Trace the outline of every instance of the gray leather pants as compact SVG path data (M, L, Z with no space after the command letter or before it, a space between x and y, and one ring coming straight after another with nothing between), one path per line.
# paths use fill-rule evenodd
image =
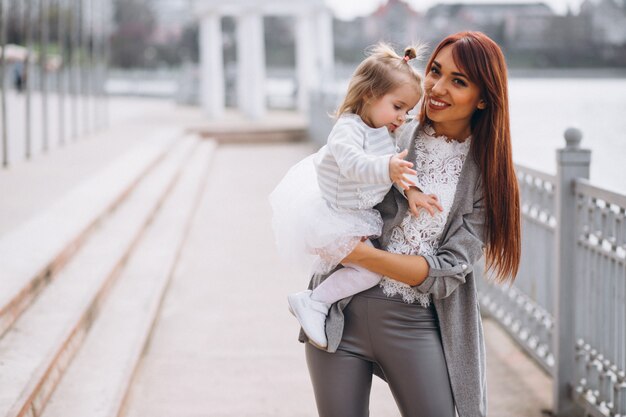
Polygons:
M386 380L403 417L455 417L455 409L434 306L424 308L415 304L406 304L399 299L386 297L379 287L375 287L355 296L344 311L345 325L342 341L336 353L330 353L320 350L309 344L305 348L308 366L314 389L319 417L369 417L369 398L373 373Z

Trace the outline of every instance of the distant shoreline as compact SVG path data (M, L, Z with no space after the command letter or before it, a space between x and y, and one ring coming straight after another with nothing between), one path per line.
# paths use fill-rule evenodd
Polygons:
M509 68L508 73L511 78L626 78L626 68L546 68L542 69L536 68Z
M511 78L564 78L577 79L604 78L608 79L613 78L626 78L626 68L555 68L530 68L508 67L508 73ZM335 69L335 77L339 80L348 80L358 63L350 64L338 62ZM423 67L416 67L423 72ZM273 72L279 73L277 70Z

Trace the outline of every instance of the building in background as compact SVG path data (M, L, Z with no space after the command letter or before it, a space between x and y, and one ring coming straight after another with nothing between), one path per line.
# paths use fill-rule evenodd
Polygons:
M423 18L422 14L412 9L408 4L401 0L390 0L382 5L370 15L364 18L364 35L369 39L378 39L386 41L401 47L407 44L419 40L415 38L421 34L420 29Z
M601 45L622 46L626 44L626 1L608 0L584 0L581 6L580 14L590 21L592 32L592 39L595 45Z
M424 12L414 10L407 0L388 0L369 15L350 20L332 19L335 66L331 78L345 80L364 57L366 48L380 41L390 42L399 50L416 41L426 42L432 47L448 34L464 30L478 30L486 33L503 47L510 68L551 68L626 67L626 0L585 0L577 13L558 14L542 1L507 3L476 3L437 4ZM192 12L201 4L210 4L212 0L109 0L116 10L134 5L145 11L135 18L122 19L127 13L113 13L112 64L116 69L109 74L118 81L119 91L131 89L136 92L141 85L131 71L142 69L140 76L154 78L148 86L163 85L160 89L141 89L143 95L168 96L176 94L180 103L197 104L199 87L199 18ZM291 17L269 12L263 16L266 80L268 88L276 94L268 98L268 106L276 108L292 108L298 95L296 41L299 24ZM226 106L237 107L241 99L238 95L239 86L237 20L226 14L220 19ZM151 15L153 22L148 31L138 36L137 25ZM257 8L266 3L261 0L249 0ZM303 0L300 4L308 4L314 0ZM19 0L12 0L11 4L17 5ZM131 81L122 83L124 77ZM286 1L290 6L296 2Z
M544 3L521 3L483 4L479 3L471 4L441 4L434 6L427 11L425 18L432 38L437 39L443 38L448 34L465 30L479 30L485 33L497 42L502 43L506 26L514 19L520 17L545 17L554 16L552 9Z
M501 45L511 67L536 68L607 67L626 67L626 0L585 0L578 15L570 12L564 15L556 14L547 4L540 2L522 3L460 3L435 5L422 14L411 9L410 5L402 0L391 0L370 15L349 21L334 20L337 61L353 63L363 58L363 49L380 40L390 41L400 48L407 43L417 40L427 41L431 46L449 34L466 30L482 31Z

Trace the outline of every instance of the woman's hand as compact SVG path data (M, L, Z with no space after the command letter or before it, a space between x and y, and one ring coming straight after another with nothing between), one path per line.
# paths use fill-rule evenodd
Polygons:
M431 194L425 194L415 188L412 187L407 190L405 190L405 194L408 200L409 210L411 211L412 215L416 217L419 216L419 209L422 208L428 211L431 216L435 216L435 209L438 209L439 211L443 211L443 206L439 203L437 195Z
M411 181L404 175L416 175L416 171L412 169L413 165L412 163L404 160L409 151L405 149L398 154L392 156L389 161L389 175L390 179L404 190L408 190L411 185L416 185Z

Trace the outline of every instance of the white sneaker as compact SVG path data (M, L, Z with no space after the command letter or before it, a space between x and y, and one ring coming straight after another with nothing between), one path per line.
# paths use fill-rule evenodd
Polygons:
M296 317L305 333L313 344L321 348L327 348L327 340L325 330L325 323L330 305L329 304L311 299L311 290L304 291L288 295L289 311Z

